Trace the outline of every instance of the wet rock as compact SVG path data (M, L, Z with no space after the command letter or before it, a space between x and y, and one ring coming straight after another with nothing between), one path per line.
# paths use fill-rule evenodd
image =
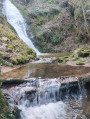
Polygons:
M21 110L17 107L15 105L13 112L14 116L15 114L15 119L21 119L21 115L20 114Z
M20 84L21 84L25 82L30 82L28 80L20 79L16 78L18 79L8 79L4 81L3 82L3 86L8 86L12 84L13 85L17 84L15 85Z
M90 54L90 50L82 50L84 49L78 51L78 57L88 57Z
M28 94L36 93L36 87L35 89L29 90L24 93Z

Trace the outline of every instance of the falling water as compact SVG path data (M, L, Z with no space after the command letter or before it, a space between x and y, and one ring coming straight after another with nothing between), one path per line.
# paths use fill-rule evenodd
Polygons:
M33 78L29 79L29 82L18 85L19 86L12 87L8 89L3 89L3 92L11 105L17 105L18 108L22 110L21 113L21 119L77 119L78 115L81 117L84 116L85 118L85 115L83 115L83 110L81 109L80 108L82 104L82 99L86 97L86 92L83 83L80 85L77 79L78 78L73 77L71 78L64 78L64 81L63 78L47 79L38 78L38 79ZM66 82L67 83L65 85L65 80L67 81L67 80L71 81L70 83ZM73 79L74 82L72 82ZM85 93L85 95L82 94ZM81 94L82 96L82 97L80 96ZM82 92L81 90L82 88ZM67 96L68 94L68 98ZM63 102L62 100L63 98ZM87 119L86 117L85 119ZM67 84L68 83L68 86Z
M36 49L32 42L28 37L26 31L25 23L24 19L19 11L9 0L5 0L3 7L4 5L4 14L6 17L8 22L13 26L16 31L18 35L28 46L36 51L37 55L41 55L41 53L37 50L39 49Z

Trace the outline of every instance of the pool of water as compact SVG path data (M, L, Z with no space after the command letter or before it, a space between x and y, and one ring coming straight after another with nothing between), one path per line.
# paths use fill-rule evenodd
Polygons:
M28 77L27 78L31 77L35 78L35 77L50 78L54 78L62 76L69 76L80 77L87 74L88 73L90 73L90 67L78 66L71 66L63 64L59 64L55 63L57 64L49 63L30 63L20 68L14 70L10 72L6 73L2 76L3 79L10 78L24 78Z

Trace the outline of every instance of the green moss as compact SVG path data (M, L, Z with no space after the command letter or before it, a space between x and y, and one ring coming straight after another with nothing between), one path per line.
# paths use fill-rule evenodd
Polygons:
M73 52L69 57L73 58L74 56Z
M17 59L13 59L12 62L14 65L18 65L18 63Z
M0 91L0 119L15 119L14 116L11 111L9 105L7 101L2 93L1 88Z
M26 62L25 56L20 55L17 59L19 65L20 63L23 64Z
M90 53L90 50L85 50L81 49L83 50L80 49L78 52L78 56L81 57L89 57Z
M17 37L15 35L9 34L5 34L5 36L11 40L11 41L16 39Z
M76 57L71 60L74 61L75 61L79 59L79 57Z
M80 59L76 64L79 65L84 65L84 61Z
M13 44L8 44L8 47L12 49L16 48L14 47L16 46L12 43Z
M68 60L68 56L64 56L64 57L57 58L53 60L53 62L64 63L66 63Z
M31 56L36 57L36 52L32 49L28 49L27 52L28 55L33 55Z
M6 61L2 63L4 64L3 65L11 67L13 67L13 64L7 61Z

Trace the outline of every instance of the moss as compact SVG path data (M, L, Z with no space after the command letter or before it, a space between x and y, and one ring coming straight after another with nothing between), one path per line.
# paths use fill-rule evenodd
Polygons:
M12 62L13 63L11 64L18 65L18 63L17 59L13 59Z
M89 57L90 53L90 50L79 50L78 52L78 56L81 57Z
M15 119L14 116L11 111L9 105L7 101L2 93L1 88L0 91L0 119Z
M32 49L27 49L27 54L30 55L34 55L32 56L36 57L36 52Z
M24 64L26 60L25 61L25 56L20 55L17 59L18 64Z
M11 41L16 39L17 37L15 35L9 34L5 34L5 36L11 40Z
M71 60L74 61L75 61L79 59L79 57L76 57Z
M74 56L73 52L72 55L71 53L69 57L73 58Z
M4 64L3 65L11 67L13 67L13 64L7 61L6 61L2 63Z
M15 45L13 44L8 44L8 46L10 49L14 49L15 47Z
M64 63L66 63L68 60L68 56L64 56L64 57L57 58L53 60L53 62Z
M23 63L23 64L28 62L32 59L35 59L36 55L35 51L30 48L19 38L15 32L15 31L12 30L10 25L9 25L5 19L1 22L0 23L0 38L1 36L0 45L4 44L3 45L2 49L0 49L0 65L3 65L13 67L14 64L17 64L15 65L22 63ZM1 21L1 16L0 19ZM2 52L3 51L5 52Z
M76 64L79 65L84 65L84 61L80 59Z

